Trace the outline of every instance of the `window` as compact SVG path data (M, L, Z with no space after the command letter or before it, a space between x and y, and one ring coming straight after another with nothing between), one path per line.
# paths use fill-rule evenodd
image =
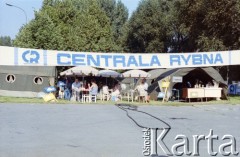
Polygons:
M8 74L6 77L6 82L10 83L14 83L16 79L15 75L11 74Z
M43 84L43 78L41 77L35 77L33 80L34 84L41 85Z

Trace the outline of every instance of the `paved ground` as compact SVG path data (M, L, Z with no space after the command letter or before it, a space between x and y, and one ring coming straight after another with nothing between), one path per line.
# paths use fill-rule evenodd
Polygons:
M130 118L126 116L126 112L115 106L105 105L49 105L27 104L0 104L0 157L142 157L143 137L142 128L138 127ZM163 107L151 106L144 106L138 107L139 112L140 110L157 117L171 126L171 130L165 139L166 144L170 147L174 144L179 143L173 139L179 134L185 135L189 138L190 146L190 150L192 150L193 142L192 135L208 135L211 128L221 139L224 134L231 134L236 138L238 152L240 149L240 105L215 105L203 106L174 107L162 106ZM145 114L133 111L128 111L129 115L140 125L159 128L168 126L157 119ZM200 141L200 156L206 157L209 156L207 152L207 141ZM214 142L214 151L218 151L217 147L226 142L220 141Z

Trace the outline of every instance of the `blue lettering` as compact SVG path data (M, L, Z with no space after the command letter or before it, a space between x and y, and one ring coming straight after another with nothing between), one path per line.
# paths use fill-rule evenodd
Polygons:
M142 56L139 56L139 66L144 67L148 67L150 65L147 63L143 63L143 61Z
M134 56L130 56L128 62L127 67L130 67L131 65L132 64L136 66L137 68L138 66L138 64Z
M188 65L188 63L191 57L191 55L188 55L188 57L186 59L184 55L181 55L182 60L185 62L185 65Z
M35 64L39 63L40 56L38 52L33 50L28 50L26 51L22 54L22 56L23 60L27 63L37 63Z
M57 64L60 65L71 65L71 62L69 61L65 61L67 62L62 61L63 58L65 58L65 60L69 60L71 57L71 55L70 54L66 54L61 53L57 54Z
M161 66L160 62L157 56L155 55L153 55L151 61L150 66L154 66L152 65L157 64L157 66Z
M202 55L198 54L196 55L192 55L193 65L201 65L202 63Z
M203 54L204 65L205 64L213 64L213 54L210 54L210 56L207 54Z
M223 60L221 54L218 53L216 56L214 63L215 64L217 64L218 61L220 63L223 64Z
M86 56L84 55L86 54L72 54L72 63L74 66L79 65L84 65L85 67L86 63L84 63L84 60Z
M179 55L170 55L170 64L172 67L174 63L177 63L179 66L181 64L180 57Z
M113 57L110 55L102 55L101 58L105 59L105 66L108 67L109 65L109 59Z
M125 56L123 55L115 55L117 56L113 56L113 59L114 67L117 67L117 64L122 64L123 67L126 67L125 58Z
M87 64L88 66L92 66L91 62L92 63L95 65L93 66L100 66L100 56L98 55L96 55L96 59L91 55L87 55Z

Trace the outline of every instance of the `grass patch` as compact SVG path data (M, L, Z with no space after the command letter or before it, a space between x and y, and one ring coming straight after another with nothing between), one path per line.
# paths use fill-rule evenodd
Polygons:
M113 105L117 103L122 103L141 106L141 105L160 106L184 106L201 105L205 105L224 104L229 104L233 105L240 104L240 96L233 96L229 97L229 100L214 101L202 102L190 102L192 103L184 102L166 102L162 103L161 101L150 101L150 103L131 102L123 101L116 102L108 101L102 101L98 100L97 103L97 104L106 105ZM0 96L0 103L22 103L41 104L83 104L80 102L76 102L64 100L59 100L59 98L57 102L44 102L44 100L40 98L26 98L10 97L6 97ZM92 104L94 104L93 102Z
M5 97L0 96L0 103L42 103L43 101L42 99L32 98L26 98L12 97L7 97L3 96Z

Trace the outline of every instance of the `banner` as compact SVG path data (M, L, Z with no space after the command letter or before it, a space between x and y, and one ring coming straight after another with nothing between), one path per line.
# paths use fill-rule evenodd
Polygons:
M228 51L192 53L159 53L155 54L151 53L139 53L135 54L127 53L100 53L78 52L60 51L48 50L30 49L24 48L10 47L0 46L0 65L21 66L90 66L99 68L110 69L146 69L169 68L198 67L216 66L220 66L235 65L240 64L240 50L232 51Z

